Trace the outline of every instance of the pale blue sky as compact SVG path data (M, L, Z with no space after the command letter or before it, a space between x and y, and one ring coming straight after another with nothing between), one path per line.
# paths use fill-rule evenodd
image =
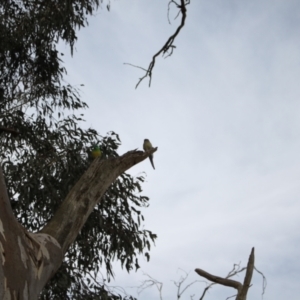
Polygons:
M146 79L135 91L135 84L144 73L140 70L124 65L125 62L147 67L153 54L157 52L178 24L179 19L167 24L167 0L111 0L111 11L99 10L96 16L89 19L90 26L81 31L73 58L64 56L69 76L67 80L74 85L83 83L82 96L91 108L85 112L86 126L93 126L103 135L112 130L120 134L122 142L119 155L141 146L144 138L149 138L158 149L154 157L156 171L152 170L149 160L145 161L130 170L132 176L147 172L147 181L144 185L144 193L150 197L150 207L144 211L146 227L159 235L156 245L152 250L150 263L140 258L142 269L136 273L129 274L116 268L116 283L126 288L139 285L145 272L164 283L163 300L175 299L176 289L171 280L179 279L178 267L190 272L190 281L202 279L192 271L198 267L219 276L226 275L234 263L246 264L252 246L256 247L256 266L269 280L264 300L284 299L298 300L300 292L300 195L300 2L296 0L243 1L239 0L191 0L185 26L175 42L177 47L172 57L157 60L150 90ZM204 300L223 299L234 294L234 290L224 287L214 287ZM256 300L261 298L261 278L256 273L247 299ZM181 299L190 299L191 293L198 299L205 285L199 284L185 293ZM157 291L153 289L140 295L140 299L159 299ZM135 294L135 289L127 288L128 292ZM171 15L175 15L174 6Z

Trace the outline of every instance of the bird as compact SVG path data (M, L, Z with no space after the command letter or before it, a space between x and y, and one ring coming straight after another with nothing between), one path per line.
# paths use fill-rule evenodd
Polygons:
M102 153L98 145L94 145L92 150L91 155L94 159L101 156L102 154Z
M150 141L148 140L150 139L144 139L143 148L145 152L150 150L154 148L153 147ZM154 169L155 169L153 161L153 155L152 153L149 157L151 164L153 168Z

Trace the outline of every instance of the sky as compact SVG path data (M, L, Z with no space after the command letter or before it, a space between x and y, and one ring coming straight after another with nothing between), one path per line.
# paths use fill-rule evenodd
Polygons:
M137 288L148 275L163 283L162 300L176 299L177 287L173 284L187 273L188 277L183 286L197 280L201 281L188 288L180 299L199 299L207 281L196 274L193 269L199 268L218 276L226 276L235 263L245 267L252 247L255 247L255 266L267 277L267 285L263 299L268 300L280 299L299 300L300 286L300 82L300 2L296 0L267 0L263 1L221 0L192 0L188 6L186 24L175 41L176 48L171 58L157 58L150 89L146 78L136 90L137 81L145 74L142 70L123 64L128 63L147 68L153 55L159 50L179 24L176 7L171 5L169 25L167 16L168 0L114 0L108 13L105 6L89 19L89 26L80 31L73 57L65 54L64 59L68 74L66 81L74 85L85 84L81 89L82 99L88 103L89 109L85 111L86 127L93 127L103 136L110 131L118 133L122 141L119 154L141 147L146 137L159 149L154 155L155 171L147 159L128 171L132 176L146 174L143 194L150 197L150 206L144 210L145 227L158 235L156 245L151 248L149 264L143 256L139 258L141 270L128 274L115 263L115 280L111 285L124 287L128 293L143 299L161 299L155 286L138 295ZM262 277L255 271L247 300L262 299ZM235 294L235 290L222 286L214 286L204 299L224 299ZM243 282L243 273L234 279ZM60 45L61 49L67 54L67 47Z

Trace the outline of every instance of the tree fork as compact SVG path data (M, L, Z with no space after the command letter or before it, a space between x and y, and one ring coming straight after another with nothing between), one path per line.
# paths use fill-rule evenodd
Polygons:
M211 274L199 268L195 269L195 272L201 276L215 283L221 284L222 285L231 287L237 289L237 293L236 300L246 300L247 296L248 289L249 289L252 277L254 266L254 259L255 261L254 252L254 247L253 247L250 254L246 270L245 278L244 279L244 283L242 284L239 282L231 279L219 277Z
M43 229L37 233L31 233L20 224L18 222L13 214L7 191L1 166L0 170L0 287L0 299L6 300L32 300L37 299L45 285L54 274L60 266L64 255L71 244L73 243L96 204L101 201L103 195L107 189L115 180L121 174L133 166L146 159L150 155L158 149L154 148L146 152L134 150L128 152L121 156L105 159L95 159L89 168L78 181L71 190L53 217Z

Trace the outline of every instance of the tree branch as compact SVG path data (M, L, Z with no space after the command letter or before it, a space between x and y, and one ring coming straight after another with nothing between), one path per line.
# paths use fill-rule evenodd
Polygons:
M139 295L146 289L150 287L155 286L159 292L159 294L160 300L163 300L162 295L162 293L163 283L153 278L148 274L142 274L150 279L148 279L142 282L142 284L137 288L138 290L138 295Z
M254 269L261 275L263 279L262 290L262 298L264 294L266 289L267 283L267 281L265 275L254 266Z
M227 279L234 276L239 273L245 270L247 268L243 267L245 268L240 268L240 264L234 264L233 267L234 268L230 271L229 272L225 278ZM204 289L202 294L199 300L203 300L206 293L213 285L218 284L214 282L215 283L211 283Z
M13 129L4 127L2 126L0 126L0 133L3 132L5 132L15 134L19 134L19 132Z
M239 296L235 299L238 300L245 300L247 295L248 290L250 286L251 281L254 267L254 247L253 247L250 254L247 266L246 273L242 289L238 295Z
M96 159L71 190L53 217L41 231L42 233L46 233L53 237L58 241L62 248L63 254L67 251L69 245L73 243L84 224L97 203L101 201L102 197L108 188L118 176L133 166L146 159L158 149L154 148L146 152L133 150L128 152L122 156L105 159Z
M227 286L237 289L238 291L241 290L242 286L242 285L240 282L233 280L220 277L213 275L201 269L198 268L194 270L197 274L213 282Z
M220 277L210 274L205 271L201 269L195 269L196 273L197 273L201 276L215 283L221 284L227 286L237 289L237 291L236 300L246 300L247 296L248 289L249 289L252 277L254 266L254 247L253 247L250 254L246 270L246 272L243 285L237 281L225 278ZM204 295L211 285L205 289L205 291L202 296L201 299L203 299ZM234 271L232 274L229 273L228 277L234 275Z
M173 52L174 48L176 48L177 47L173 45L175 39L185 24L187 8L186 10L186 5L190 4L190 0L180 0L180 4L179 4L173 0L169 1L168 8L172 3L176 5L179 10L178 14L181 13L182 15L181 22L180 24L173 35L171 35L167 41L159 51L153 56L151 61L147 69L127 63L124 64L130 65L137 68L140 68L146 71L146 74L142 77L141 77L136 85L136 89L142 81L147 77L149 77L149 87L151 86L152 76L152 72L155 65L156 59L160 54L164 55L169 52L169 54L165 57L171 56ZM169 12L169 7L168 10Z

